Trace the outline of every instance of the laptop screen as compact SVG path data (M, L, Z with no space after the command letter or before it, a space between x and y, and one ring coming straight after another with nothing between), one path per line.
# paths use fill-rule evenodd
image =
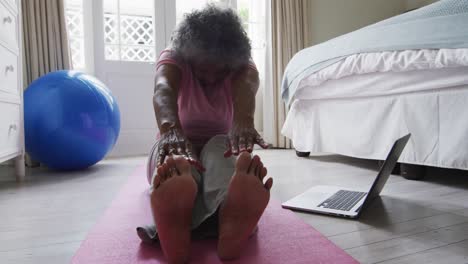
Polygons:
M397 140L394 144L379 172L369 192L365 202L364 201L363 208L371 201L379 195L389 177L397 162L411 135L409 134Z

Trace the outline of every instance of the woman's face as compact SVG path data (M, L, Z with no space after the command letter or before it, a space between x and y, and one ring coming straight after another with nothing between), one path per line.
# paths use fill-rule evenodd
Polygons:
M224 63L219 63L197 62L193 62L192 67L195 78L199 81L202 86L213 86L223 81L227 76L230 72L228 65Z

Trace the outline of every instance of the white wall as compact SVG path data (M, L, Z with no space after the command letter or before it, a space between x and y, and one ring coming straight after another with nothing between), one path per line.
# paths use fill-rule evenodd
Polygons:
M437 1L438 0L405 0L405 6L406 10L416 9L417 8L433 3Z
M338 36L358 29L365 26L402 13L406 10L406 2L417 1L419 0L328 0L310 0L310 13L309 20L311 28L310 43L314 45Z
M396 15L436 2L438 0L310 0L309 20L311 33L309 43L314 45L338 36Z

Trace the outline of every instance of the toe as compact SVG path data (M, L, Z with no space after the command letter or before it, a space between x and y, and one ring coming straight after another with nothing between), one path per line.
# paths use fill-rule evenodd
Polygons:
M268 178L268 180L266 181L264 185L267 190L270 191L270 188L271 190L273 184L273 180L272 178Z
M176 165L175 161L173 157L168 157L170 158L167 158L165 163L167 167L167 176L168 178L177 175L175 171L176 171Z
M164 168L163 170L163 166L159 166L157 169L156 175L153 180L152 185L155 187L159 186L162 182L163 176L165 173Z
M161 180L160 178L161 183L165 181L167 179L168 175L168 167L166 163L165 163L160 167L161 175L160 173L161 178Z
M262 162L260 162L255 172L255 175L260 179L262 179L262 173L264 166Z
M252 174L257 175L257 171L260 164L261 163L260 160L259 156L255 155L252 159L248 170L247 172Z
M238 156L236 164L236 170L239 171L247 172L251 163L251 154L247 152L243 152Z
M177 169L180 174L186 174L191 172L191 166L189 162L185 157L181 156L178 156L174 158L174 162Z
M260 175L260 179L261 177L262 181L267 174L267 168L263 167L261 170Z
M173 167L175 166L174 157L171 156L167 158L165 162L165 164L169 166L169 168Z

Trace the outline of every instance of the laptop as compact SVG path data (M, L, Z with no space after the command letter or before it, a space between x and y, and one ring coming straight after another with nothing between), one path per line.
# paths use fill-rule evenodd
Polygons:
M369 205L371 201L378 197L388 179L398 160L411 135L409 134L397 140L396 140L369 191L367 192L351 190L335 186L316 186L297 196L283 203L281 207L296 210L324 214L349 218L358 218L363 210Z

